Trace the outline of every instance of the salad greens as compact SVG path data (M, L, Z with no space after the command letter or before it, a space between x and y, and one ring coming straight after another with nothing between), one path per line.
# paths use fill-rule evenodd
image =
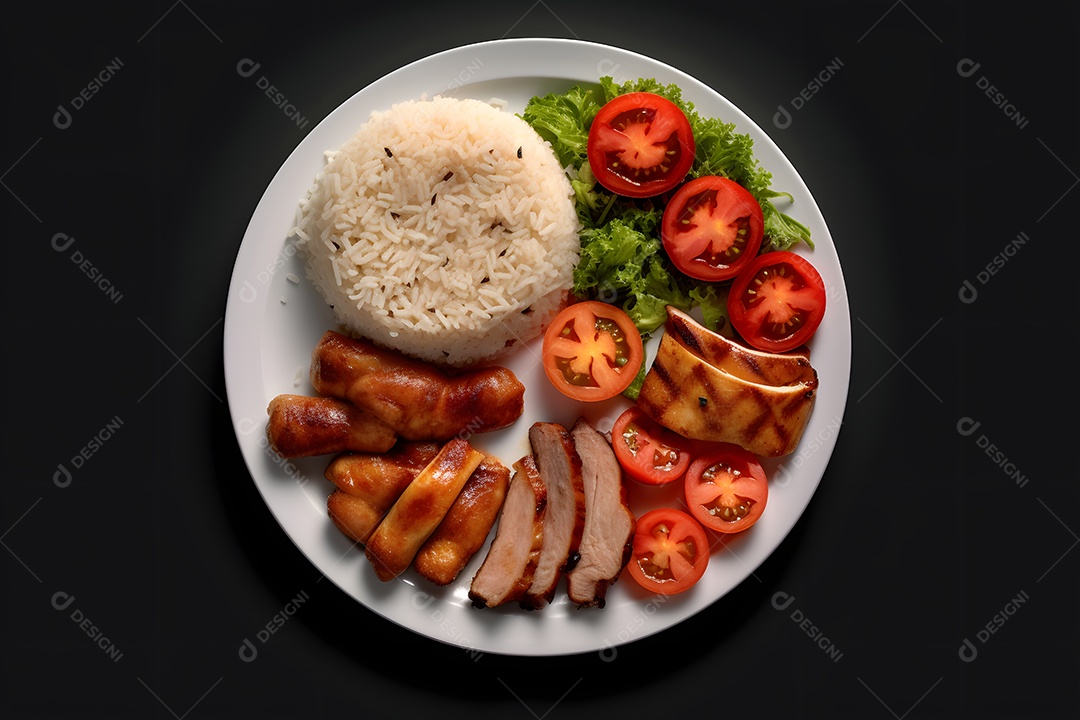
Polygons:
M562 165L568 168L582 230L580 260L574 271L574 293L583 298L598 299L621 306L629 314L645 338L665 323L667 304L687 311L698 306L706 326L721 331L726 324L727 285L695 280L677 270L662 251L659 230L664 206L655 198L638 200L616 195L598 184L588 162L587 145L590 125L602 105L619 95L640 91L656 93L675 103L687 115L695 136L696 156L687 179L708 175L725 176L746 188L761 203L764 219L763 251L786 249L801 241L812 247L809 228L776 209L769 200L791 195L771 190L771 176L753 158L753 141L749 136L735 133L734 124L700 116L689 101L682 99L680 87L643 78L618 85L607 75L594 87L575 86L563 94L553 93L531 99L520 116L551 144Z

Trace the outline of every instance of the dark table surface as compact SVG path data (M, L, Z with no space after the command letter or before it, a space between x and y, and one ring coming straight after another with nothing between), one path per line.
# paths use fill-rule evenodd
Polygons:
M0 203L9 253L4 290L6 396L4 493L0 508L0 713L2 717L339 717L392 712L437 717L563 718L636 713L757 717L1077 717L1080 712L1080 494L1071 448L1075 438L1076 259L1078 11L1047 2L987 11L981 3L857 2L730 4L689 2L651 7L571 2L424 4L166 2L27 5L4 23L6 82ZM454 46L506 37L567 37L604 43L649 55L704 81L755 119L799 169L827 219L848 283L853 345L850 393L834 454L815 497L785 543L738 588L680 626L621 647L614 658L595 653L556 658L477 657L394 626L325 581L279 527L252 482L233 434L224 382L223 319L232 264L252 212L276 170L309 130L350 95L404 64ZM302 128L236 68L254 60L306 120ZM303 591L304 601L246 663L241 648Z

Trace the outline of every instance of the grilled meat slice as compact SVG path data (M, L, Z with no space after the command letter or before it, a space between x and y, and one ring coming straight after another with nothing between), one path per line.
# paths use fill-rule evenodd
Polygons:
M557 423L536 422L529 430L529 438L539 473L547 488L547 508L544 524L543 547L530 589L523 603L539 608L552 601L561 577L576 565L585 519L585 501L581 461L569 432Z
M409 568L420 548L440 524L468 480L485 456L482 452L472 447L467 440L456 438L446 442L437 455L407 487L372 533L366 545L366 554L380 580L386 582L396 577Z
M488 455L478 466L437 528L420 549L412 565L422 577L439 586L449 585L454 580L485 542L494 524L505 498L511 471L495 457Z
M776 354L749 349L703 327L684 313L668 307L669 318L654 361L646 376L637 401L638 407L662 425L691 439L734 443L762 457L778 457L792 453L800 441L812 410L818 385L817 375L806 353Z
M673 334L680 344L709 364L722 371L752 383L758 383L768 386L782 386L800 383L816 384L816 378L809 361L809 350L804 346L787 353L770 353L739 344L727 337L706 328L687 313L669 305L667 309L668 320L664 330Z
M496 532L484 561L471 582L469 596L476 607L493 607L522 600L530 588L542 548L544 525L547 504L546 487L536 467L534 459L530 454L514 464L514 472L498 520Z
M523 413L524 386L508 368L488 367L450 373L441 368L377 346L368 340L352 338L334 331L327 331L313 351L310 374L313 387L320 394L349 400L389 425L402 438L414 440L445 440L468 433L485 432L509 426Z
M575 447L581 460L585 494L585 522L579 551L580 559L576 565L567 575L568 597L579 606L604 606L607 588L617 580L632 555L632 540L636 525L636 519L627 502L622 469L608 440L582 417L576 422L571 431Z
M333 458L324 474L336 487L328 498L328 514L338 529L356 542L365 543L380 521L409 484L439 452L440 444L432 442L414 442L400 441L387 453L345 453Z
M296 458L338 453L346 451L381 452L389 450L397 440L394 431L385 423L346 400L329 397L312 397L294 394L282 394L273 398L267 407L268 419L266 431L270 446L280 455L286 458Z

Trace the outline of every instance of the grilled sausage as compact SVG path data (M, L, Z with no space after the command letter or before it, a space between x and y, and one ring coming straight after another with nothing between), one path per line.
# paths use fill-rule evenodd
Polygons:
M386 582L396 577L409 568L421 546L436 529L485 455L462 438L455 438L445 443L436 456L407 487L369 537L366 547L366 554L380 580Z
M495 457L489 455L480 463L435 531L421 547L412 565L419 575L440 587L452 583L475 554L484 544L494 524L505 498L511 471Z
M327 507L328 515L336 527L347 537L357 543L365 543L371 532L382 517L382 513L376 512L370 504L362 498L348 494L336 488L327 498Z
M311 397L293 394L282 394L273 398L267 408L269 418L266 430L270 446L280 455L287 458L299 458L350 451L383 452L390 449L397 439L393 430L374 416L345 400L328 397Z
M336 487L327 500L329 516L339 530L356 542L366 543L372 532L408 485L438 453L440 444L432 442L401 442L397 443L388 453L345 453L333 458L324 474Z
M313 351L310 375L313 387L321 394L349 400L382 420L403 438L445 440L456 436L493 430L508 426L521 416L523 410L524 386L509 369L501 367L484 367L452 374L438 367L377 346L368 340L351 338L335 331L327 331Z

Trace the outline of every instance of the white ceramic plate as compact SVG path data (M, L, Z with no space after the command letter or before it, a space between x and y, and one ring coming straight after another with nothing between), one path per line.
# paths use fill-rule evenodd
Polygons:
M281 166L258 204L238 252L226 307L224 358L229 405L240 448L253 479L279 524L319 571L359 602L355 622L362 622L368 609L426 637L477 652L540 656L602 651L660 632L708 607L748 577L780 544L802 514L821 479L834 446L845 409L850 371L850 319L841 267L826 224L808 188L780 150L752 120L714 90L685 73L637 53L598 44L560 39L511 39L474 44L442 52L399 69L356 93L313 129ZM782 462L769 461L770 499L764 515L751 530L714 545L706 576L690 591L671 598L649 595L626 578L609 589L606 607L580 610L567 601L564 589L555 603L539 611L525 612L515 607L481 610L470 606L467 588L485 553L483 548L451 587L437 588L411 572L385 585L376 578L361 548L354 547L328 519L325 502L332 486L323 476L328 457L283 463L267 446L264 433L267 403L279 393L313 394L307 374L311 351L325 330L335 326L332 313L305 279L303 265L287 238L300 200L323 165L324 152L339 147L374 112L401 101L439 94L506 101L509 111L520 112L532 95L565 91L576 83L593 83L606 74L621 82L646 76L677 85L702 115L720 117L754 138L756 158L774 175L773 188L792 193L795 204L781 208L810 227L816 248L797 248L811 259L828 285L828 313L812 342L812 356L821 384L816 406L799 448ZM527 428L537 419L571 424L582 413L605 431L628 403L621 398L585 408L564 398L551 388L538 364L538 340L503 362L526 384L525 413L511 428L470 438L509 465L528 451ZM632 485L629 496L635 511L681 502L675 490Z

